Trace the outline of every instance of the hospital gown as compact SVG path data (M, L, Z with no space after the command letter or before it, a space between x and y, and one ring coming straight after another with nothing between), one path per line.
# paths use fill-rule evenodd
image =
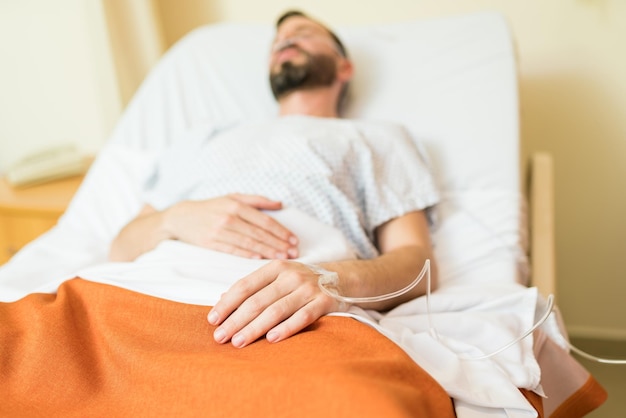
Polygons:
M295 207L326 224L334 226L344 234L359 258L374 258L378 253L374 243L374 229L387 221L410 212L429 208L438 201L438 194L425 157L402 127L390 123L305 116L282 116L270 121L247 124L210 135L191 137L178 141L162 155L153 174L146 185L144 199L149 205L161 210L181 200L202 200L234 193L261 195L282 202L284 207Z

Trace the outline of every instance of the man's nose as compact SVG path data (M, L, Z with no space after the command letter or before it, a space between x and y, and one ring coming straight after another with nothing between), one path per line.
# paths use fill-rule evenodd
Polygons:
M296 37L286 37L281 40L277 40L274 45L272 49L274 52L279 51L293 45L296 45L297 39Z

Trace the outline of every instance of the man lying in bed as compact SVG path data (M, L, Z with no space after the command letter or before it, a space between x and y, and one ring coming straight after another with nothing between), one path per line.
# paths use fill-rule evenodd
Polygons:
M138 216L122 229L111 245L110 258L115 261L129 261L154 248L163 240L173 239L219 251L250 258L276 259L233 285L221 298L208 315L209 322L217 326L214 337L217 342L243 347L264 335L271 342L282 341L326 314L347 308L321 291L317 284L319 272L307 265L290 260L298 257L298 237L272 217L271 213L285 207L294 207L342 231L354 248L358 259L320 264L321 268L338 273L342 294L355 297L380 295L402 288L416 277L426 260L433 257L425 209L436 203L438 196L423 159L403 129L390 124L338 119L338 111L353 73L353 67L339 39L320 23L299 12L289 12L279 18L269 61L271 87L279 104L280 116L272 121L239 127L220 133L203 142L182 141L161 158L146 195L146 205ZM410 292L395 299L368 305L371 309L386 310L424 293L426 288L423 282ZM436 268L431 277L436 280Z

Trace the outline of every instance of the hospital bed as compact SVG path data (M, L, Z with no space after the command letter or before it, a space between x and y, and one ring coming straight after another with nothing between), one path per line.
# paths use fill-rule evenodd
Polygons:
M29 245L0 269L0 400L0 416L169 416L382 416L386 417L581 416L601 405L607 394L567 352L567 336L555 312L535 332L498 352L531 328L550 307L547 296L554 291L553 247L549 156L533 156L530 168L531 226L527 225L526 186L519 148L519 119L515 50L506 20L498 13L480 13L438 19L337 29L355 63L356 71L345 117L401 122L429 156L443 199L435 209L432 233L441 285L427 300L424 296L383 314L361 310L323 318L296 336L275 345L261 340L241 350L214 343L206 315L217 291L251 267L244 259L234 263L203 250L166 243L144 261L142 276L125 277L126 263L105 264L109 241L141 209L141 191L160 153L176 141L211 134L242 123L274 117L277 109L266 81L267 54L273 33L272 25L223 23L205 26L191 32L165 54L136 93L58 225ZM334 244L314 233L305 256L320 257Z

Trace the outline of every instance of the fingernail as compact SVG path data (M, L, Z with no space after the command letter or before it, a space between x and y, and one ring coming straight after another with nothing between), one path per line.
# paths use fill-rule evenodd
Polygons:
M285 253L279 252L277 253L276 254L276 259L286 259L287 257L287 255Z
M290 257L295 258L298 256L298 250L294 248L292 248L287 251Z
M219 319L219 316L217 312L215 311L211 311L208 316L208 322L213 325L216 325Z
M299 244L298 243L298 239L294 236L291 236L289 239L290 244L295 245Z
M279 336L278 332L274 331L270 331L266 336L267 341L268 341L271 343L277 342L279 338Z
M234 346L238 348L242 347L244 344L245 340L244 336L240 334L236 334L232 339L231 341L233 345Z
M214 333L214 339L219 343L223 343L226 337L226 335L225 331L220 328L218 328Z

